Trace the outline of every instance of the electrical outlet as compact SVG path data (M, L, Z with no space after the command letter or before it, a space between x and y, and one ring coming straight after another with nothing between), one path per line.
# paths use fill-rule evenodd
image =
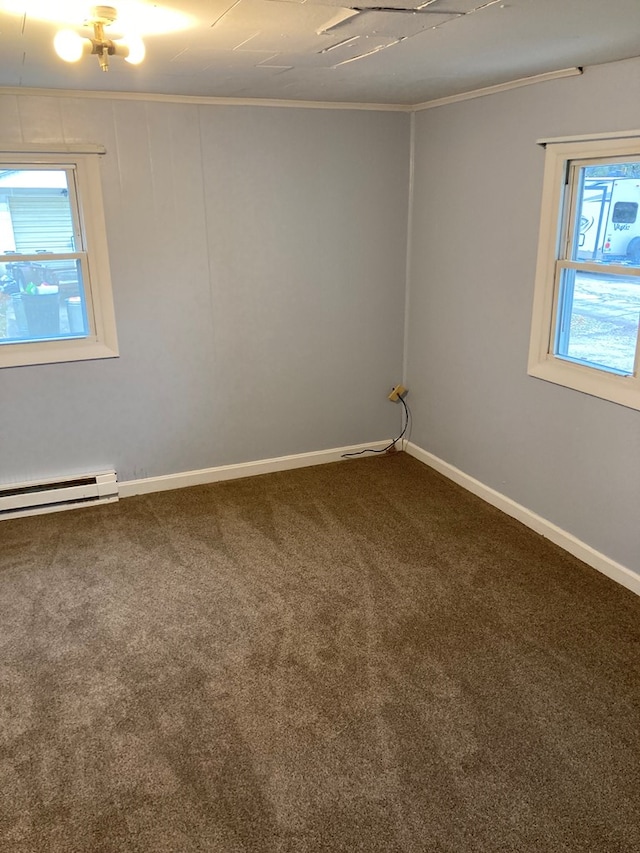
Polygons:
M407 391L407 390L403 385L399 384L394 387L388 397L391 402L397 402L399 398L403 396Z

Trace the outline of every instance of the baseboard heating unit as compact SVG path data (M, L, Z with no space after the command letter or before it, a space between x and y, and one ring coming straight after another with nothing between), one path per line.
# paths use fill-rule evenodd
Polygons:
M47 481L22 483L0 486L0 519L11 518L65 510L81 507L116 502L119 496L117 480L115 471L107 471L99 473L64 477Z

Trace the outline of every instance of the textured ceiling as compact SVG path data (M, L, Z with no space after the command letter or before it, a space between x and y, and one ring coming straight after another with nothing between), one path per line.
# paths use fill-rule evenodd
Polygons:
M96 57L87 57L72 65L62 62L53 52L52 39L59 26L52 20L55 9L66 26L82 21L64 11L64 0L47 4L0 0L0 43L0 86L139 92L178 95L412 105L563 68L591 65L640 55L640 0L401 0L356 0L350 5L337 0L176 0L165 6L190 15L190 26L169 34L145 33L147 60L135 68L115 56L107 73L101 72ZM164 3L147 3L146 30L153 29L153 16ZM127 0L113 4L126 16ZM74 2L75 7L91 8L89 3ZM110 28L117 36L118 21Z

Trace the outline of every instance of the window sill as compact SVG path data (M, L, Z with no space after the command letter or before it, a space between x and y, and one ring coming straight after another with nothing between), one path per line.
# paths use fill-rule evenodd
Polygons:
M94 340L82 339L80 340L48 341L35 343L5 344L0 345L0 368L47 364L52 363L115 358L119 356L117 345L110 345Z
M547 358L530 364L528 370L528 375L630 408L640 411L640 382L634 376L623 376L602 371L579 364L549 356Z

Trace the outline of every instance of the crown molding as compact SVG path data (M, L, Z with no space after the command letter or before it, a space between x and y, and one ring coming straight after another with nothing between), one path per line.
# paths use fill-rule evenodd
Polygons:
M413 110L413 105L401 104L334 102L245 98L234 98L150 93L107 91L76 90L18 87L0 87L0 94L6 94L36 97L80 98L114 100L120 100L226 106L247 106L316 109L409 112Z
M482 97L525 86L562 78L582 75L583 70L580 66L544 73L499 84L426 102L414 105L411 110L417 112L450 104Z
M524 86L536 84L552 80L581 75L584 70L580 67L571 67L515 80L458 94L416 104L400 104L293 100L247 98L235 98L131 92L76 90L20 87L0 87L0 94L6 94L41 97L81 98L191 104L199 105L244 106L338 110L356 110L412 113L486 96Z

